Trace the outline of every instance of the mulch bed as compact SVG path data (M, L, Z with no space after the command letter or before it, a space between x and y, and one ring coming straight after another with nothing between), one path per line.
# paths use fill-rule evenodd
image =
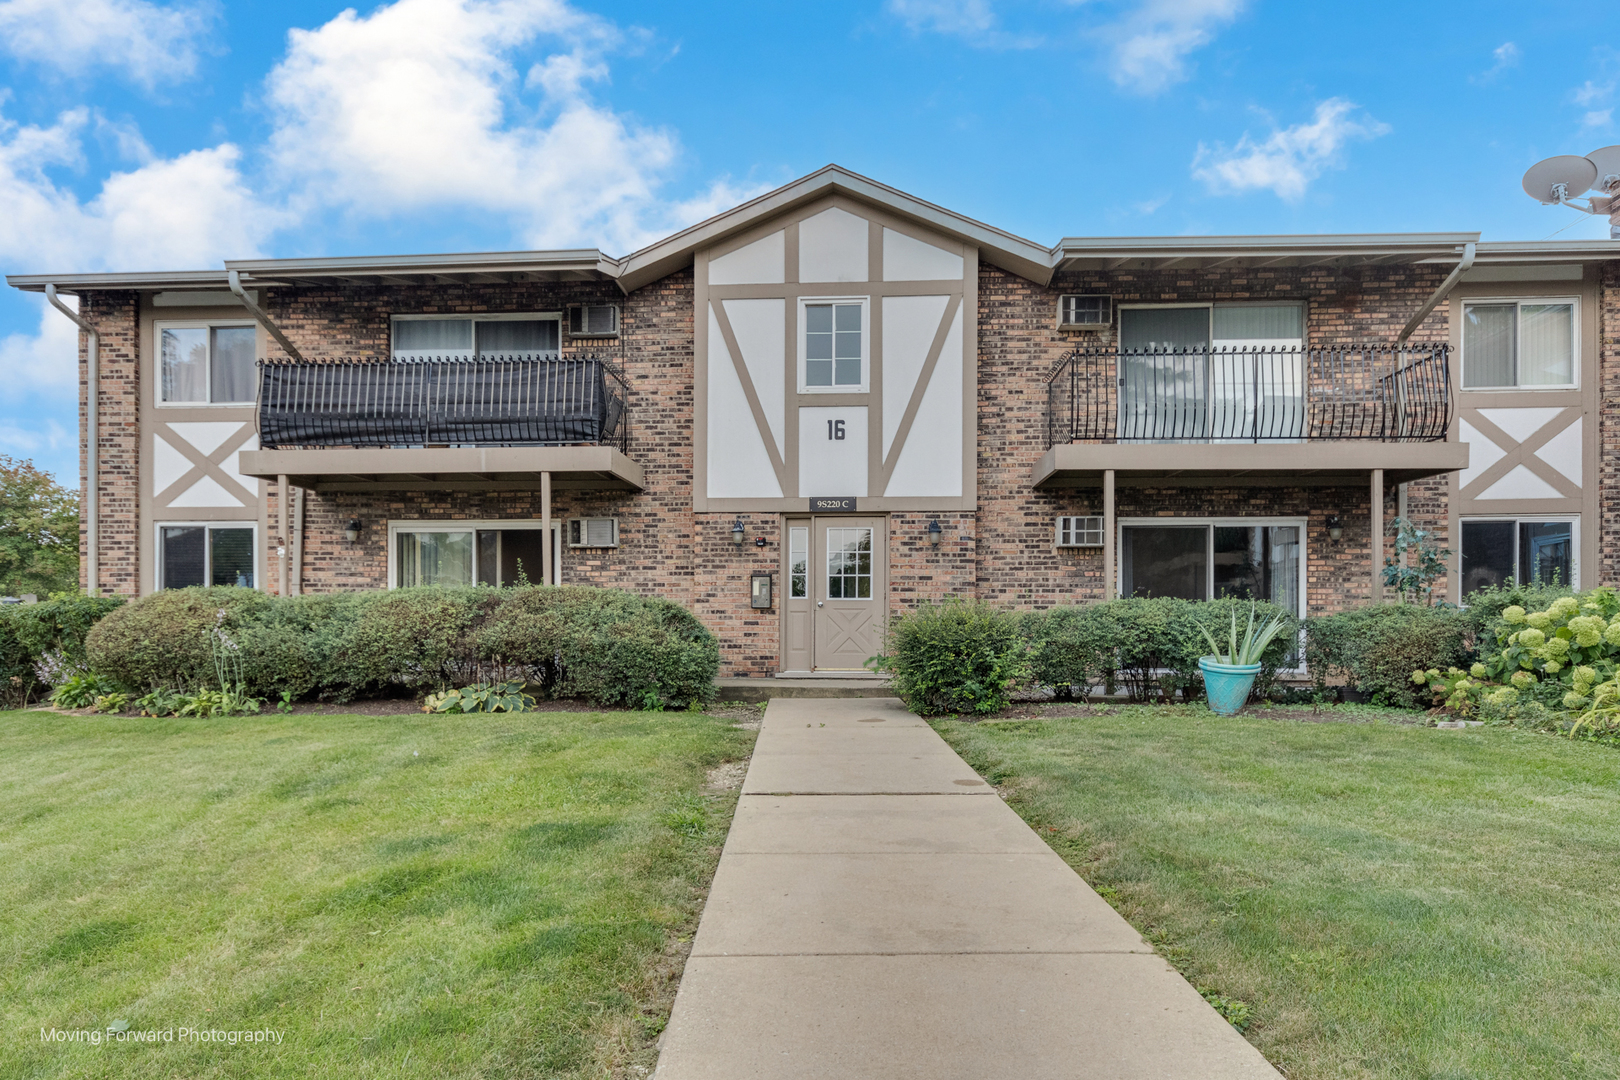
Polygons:
M1018 703L999 713L983 715L961 715L953 718L962 722L1007 722L1050 719L1098 717L1117 714L1123 706L1112 704L1096 704L1073 702L1053 702L1049 703ZM1244 707L1240 715L1310 723L1371 723L1374 717L1369 712L1337 709L1330 706L1318 709L1308 706L1251 706ZM1387 722L1416 725L1426 724L1429 718L1423 713L1406 713L1395 710L1385 710L1380 717Z

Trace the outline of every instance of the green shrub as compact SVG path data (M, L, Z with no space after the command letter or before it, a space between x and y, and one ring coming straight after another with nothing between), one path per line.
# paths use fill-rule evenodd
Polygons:
M234 588L194 588L157 593L132 603L95 629L87 645L93 668L133 690L232 690L240 696L289 700L314 694L342 701L363 695L427 691L514 679L535 684L551 697L582 697L597 703L684 707L709 700L718 668L718 644L713 635L680 605L618 590L529 586L518 588L426 588L285 598ZM218 631L230 641L233 673L240 668L240 685L220 686Z
M1297 638L1291 614L1272 604L1232 598L1200 602L1164 597L1131 597L1091 605L1055 608L1025 616L1023 627L1030 640L1035 681L1055 688L1078 687L1083 695L1097 688L1110 693L1122 685L1131 701L1167 700L1178 693L1189 698L1202 696L1202 675L1196 661L1209 652L1201 628L1223 641L1235 612L1242 629L1252 608L1258 623L1281 617L1288 627L1265 647L1253 694L1263 697L1274 688L1278 670L1289 663Z
M555 587L529 586L503 590L504 600L477 632L477 655L494 679L521 673L550 697L580 697L600 704L675 707L706 703L712 697L719 659L717 638L686 609L670 601L623 591L573 586Z
M262 592L240 587L198 587L156 592L113 611L94 626L84 640L90 668L134 691L161 688L209 689L216 680L210 634L218 627L234 637L258 620L278 601Z
M21 707L45 685L52 685L61 678L86 671L85 638L92 625L124 603L123 599L63 593L39 603L0 606L0 703L14 707Z
M1305 620L1305 658L1317 693L1325 693L1328 680L1341 677L1348 686L1371 695L1379 704L1412 709L1425 704L1425 687L1412 681L1414 671L1432 668L1466 667L1472 652L1476 617L1471 613L1448 607L1407 604L1376 604Z
M1030 678L1029 649L1016 614L981 602L949 599L942 603L925 603L913 611L894 615L888 624L883 655L872 661L875 669L891 672L894 691L919 716L949 713L996 713L1010 705L1010 691Z
M92 674L75 674L66 677L56 688L51 697L53 704L60 708L75 709L92 707L98 698L116 693L116 687L108 677Z

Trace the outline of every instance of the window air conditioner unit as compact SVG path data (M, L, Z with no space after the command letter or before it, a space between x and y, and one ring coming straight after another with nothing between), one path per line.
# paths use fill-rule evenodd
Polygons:
M568 333L571 338L609 338L618 337L620 332L620 309L618 304L587 304L568 306Z
M1081 330L1100 329L1110 326L1112 322L1112 310L1111 297L1107 295L1086 295L1071 294L1059 296L1058 330Z
M618 546L619 542L616 518L576 518L568 520L568 546L572 548L605 548Z
M1057 547L1102 547L1104 543L1104 533L1103 518L1099 516L1061 516L1056 519L1055 542Z

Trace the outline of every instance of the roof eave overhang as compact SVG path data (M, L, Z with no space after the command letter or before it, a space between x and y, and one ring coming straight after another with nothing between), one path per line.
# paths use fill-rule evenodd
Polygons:
M1242 268L1342 268L1457 261L1467 243L1477 242L1479 233L1436 233L1178 237L1065 238L1052 251L1057 270L1139 270Z
M6 280L9 285L23 291L43 293L47 284L54 284L61 293L75 295L90 291L145 291L228 288L228 274L224 269L199 271L103 274L45 274L7 275Z
M868 202L928 228L978 247L981 260L1044 285L1051 277L1053 252L1049 249L836 166L829 166L624 257L619 285L628 293L690 265L694 252L713 245L738 232L828 194L837 193Z

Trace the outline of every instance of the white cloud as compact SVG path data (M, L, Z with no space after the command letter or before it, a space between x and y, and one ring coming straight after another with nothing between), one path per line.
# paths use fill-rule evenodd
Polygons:
M995 27L996 19L988 0L887 0L886 9L915 32L931 32L964 36L985 34Z
M1588 80L1570 95L1575 104L1586 109L1581 119L1582 131L1608 130L1613 125L1613 107L1593 108L1613 100L1619 80L1611 78L1607 80Z
M1318 104L1310 121L1272 132L1263 142L1255 142L1246 132L1234 147L1199 145L1191 173L1218 194L1270 189L1286 201L1295 201L1304 196L1309 183L1327 169L1339 163L1341 149L1351 140L1375 138L1390 132L1389 126L1362 114L1358 118L1359 106L1340 98L1330 98Z
M140 0L0 0L0 48L20 59L78 76L100 65L123 70L130 78L147 86L189 78L195 72L201 40L210 32L217 10L210 2L164 6Z
M1507 69L1517 66L1521 58L1521 49L1513 42L1509 41L1502 44L1492 52L1494 63L1490 68L1477 76L1471 78L1472 82L1481 83L1490 82Z
M1111 34L1115 40L1110 76L1116 84L1127 90L1147 95L1157 94L1186 79L1190 73L1187 56L1211 42L1216 28L1236 18L1245 5L1245 0L1146 0L1112 28Z
M37 333L12 333L0 339L0 381L14 397L34 391L59 391L73 387L77 381L76 355L79 331L72 323L40 298L36 298L39 311L39 327ZM71 308L76 308L76 298L63 296L64 303Z
M446 207L489 211L511 218L523 242L537 246L597 245L618 250L633 248L655 235L650 225L671 211L657 194L680 151L674 133L641 125L590 98L585 87L609 78L603 56L622 40L615 27L556 0L400 0L363 17L348 10L315 31L292 31L288 54L268 79L268 97L276 128L268 147L278 175L301 208L339 208L358 216L389 216ZM565 49L533 65L522 81L514 65L520 53L545 38L561 41ZM522 86L539 91L537 102L519 96Z
M15 266L26 260L30 270L78 271L216 266L225 257L251 255L285 218L282 213L262 204L249 190L239 170L240 150L230 143L165 159L152 158L134 170L110 174L95 197L85 204L68 188L56 185L48 171L52 166L77 165L82 159L82 138L91 116L83 108L63 112L51 126L19 125L0 116L0 204L8 209L0 218L0 263Z

